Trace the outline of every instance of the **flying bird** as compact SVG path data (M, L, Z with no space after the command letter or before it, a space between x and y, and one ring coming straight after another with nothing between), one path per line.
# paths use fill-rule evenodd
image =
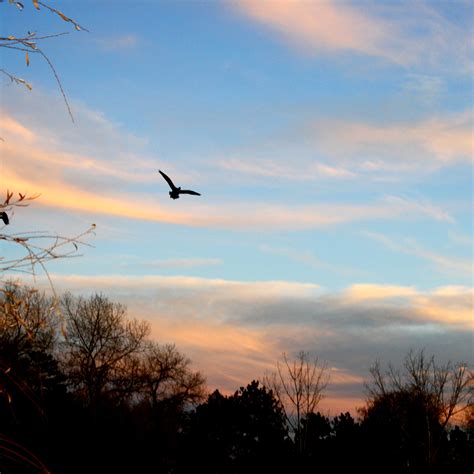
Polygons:
M7 212L0 212L0 218L4 223L4 225L8 225L9 223L9 219L7 214L5 213Z
M159 171L159 172L169 185L171 189L169 193L170 198L176 200L174 199L179 199L179 195L182 194L188 194L193 195L200 196L201 194L191 190L182 190L181 187L176 187L170 178L164 173L160 170Z

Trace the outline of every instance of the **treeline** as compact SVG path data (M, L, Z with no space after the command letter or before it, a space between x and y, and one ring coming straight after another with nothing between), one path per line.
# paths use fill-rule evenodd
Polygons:
M283 376L265 385L255 380L229 396L224 396L217 390L208 395L203 375L191 369L190 362L174 345L162 345L150 340L148 324L127 318L125 307L99 294L84 298L66 294L57 300L30 288L8 283L0 290L0 473L185 473L194 472L219 473L280 472L449 473L469 474L473 473L474 421L472 406L472 375L463 364L440 366L421 352L408 354L402 372L390 367L385 371L377 364L372 368L366 405L355 420L348 412L331 419L316 411L317 403L308 410L303 409L304 394L314 388L319 402L323 384L319 383L324 372L307 366L308 373L318 373L318 385L305 384L303 364L285 364L297 388L300 382L300 406L287 397L292 393L285 389ZM464 424L452 428L452 421L462 413Z

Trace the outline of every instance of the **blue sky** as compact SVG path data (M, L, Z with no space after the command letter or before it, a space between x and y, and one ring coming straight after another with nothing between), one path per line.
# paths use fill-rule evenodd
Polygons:
M472 222L473 2L445 2L234 1L56 2L55 6L90 31L77 31L58 17L25 1L24 11L3 3L1 25L4 35L35 31L40 35L69 31L69 35L47 40L41 45L59 73L76 121L72 124L50 70L40 57L31 55L29 68L18 51L2 51L2 69L30 81L33 91L1 79L2 190L42 192L35 204L15 214L9 232L46 228L63 234L80 233L92 222L97 225L96 235L81 258L55 263L49 269L57 288L80 292L101 291L126 304L131 316L150 319L157 340L175 342L208 377L209 387L232 390L271 369L282 352L308 351L328 363L334 373L326 402L328 409L349 408L363 397L361 382L375 359L400 361L407 349L425 347L441 359L472 361ZM158 169L166 171L177 183L203 193L171 201ZM1 255L12 255L14 250L1 243Z

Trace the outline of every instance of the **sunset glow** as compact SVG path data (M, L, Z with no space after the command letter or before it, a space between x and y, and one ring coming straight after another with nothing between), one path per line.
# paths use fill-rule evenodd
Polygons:
M320 409L333 415L347 410L355 415L367 396L363 385L375 360L399 364L410 349L424 349L440 359L472 363L473 299L472 170L474 155L472 76L473 15L471 2L386 2L271 0L210 1L55 2L88 29L49 39L43 46L59 76L74 117L72 122L51 69L37 54L26 59L15 50L2 51L2 69L31 83L32 90L2 74L0 128L0 193L41 194L28 207L15 209L2 233L41 231L74 236L95 223L95 233L80 250L81 257L50 262L47 267L56 291L84 295L100 292L127 306L129 317L150 322L153 340L176 345L206 377L208 390L228 394L274 370L282 354L294 355L303 350L326 364L331 377ZM37 10L29 2L26 9L5 8L5 24L23 32L25 23L40 35L55 34L72 25ZM198 191L202 196L183 195L172 201L160 168L184 188ZM7 275L50 292L50 283L40 268L36 276L12 272ZM6 241L0 240L0 257L7 259L17 256Z

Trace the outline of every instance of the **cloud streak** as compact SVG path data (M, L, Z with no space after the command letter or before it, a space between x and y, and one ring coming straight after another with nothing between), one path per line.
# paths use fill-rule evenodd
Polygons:
M18 189L23 191L41 193L41 204L49 207L89 213L96 215L102 214L126 218L199 227L246 230L265 230L286 229L299 230L331 226L360 221L425 218L451 222L453 220L445 211L430 204L426 204L394 197L389 197L375 204L359 205L348 204L344 205L331 203L314 205L299 205L291 206L275 204L251 203L237 203L229 202L213 206L194 204L186 204L186 210L175 210L170 205L158 204L158 198L152 199L145 195L135 194L105 195L99 192L93 192L72 186L46 176L40 182L22 177L13 170L9 170L3 176L11 189Z
M241 14L274 32L290 45L314 55L341 53L349 53L378 58L401 66L428 65L437 65L456 64L459 70L472 71L472 59L467 45L471 32L469 27L456 26L429 5L422 2L402 4L383 4L328 0L313 2L294 0L266 1L238 0L231 5Z
M132 34L124 34L124 35L112 37L106 37L98 39L97 42L101 48L105 51L121 51L121 52L133 49L137 47L139 43L139 40L137 36Z
M213 266L220 265L224 262L222 260L215 258L174 258L172 259L146 260L144 261L127 263L123 264L126 266L130 266L130 265L156 269L165 268L185 268L207 266Z
M474 139L472 132L473 118L471 111L465 111L445 117L434 117L413 123L378 125L367 123L333 120L323 120L315 122L308 133L318 147L342 159L349 156L371 157L359 160L355 167L362 171L376 171L380 170L393 171L412 171L417 168L426 169L458 163L471 163L473 159Z
M321 179L343 179L354 178L356 174L342 167L331 166L323 163L312 163L307 166L298 166L297 168L281 164L274 160L257 160L247 159L232 158L224 160L219 160L216 164L224 169L252 175L298 181L311 181Z
M302 265L324 270L343 275L353 275L363 273L359 270L358 270L344 266L332 264L322 260L313 253L309 251L303 251L285 247L276 247L268 245L261 245L259 249L263 252L287 258Z
M169 202L165 189L159 196L158 183L162 184L154 170L150 173L151 164L146 161L139 172L127 170L125 165L85 154L63 152L60 145L30 131L26 126L5 114L1 121L5 129L12 131L5 143L1 143L4 159L3 183L8 183L9 188L42 194L41 204L50 207L88 213L123 217L150 221L202 227L249 230L262 229L308 229L359 221L416 218L426 218L450 222L451 218L445 211L430 203L408 200L393 196L388 196L372 204L335 204L330 202L311 205L289 205L276 202L233 201L229 198L218 204L209 204L205 201L188 201L185 208ZM140 189L140 185L155 180L157 184L152 195ZM122 191L116 192L118 185Z
M397 63L412 62L414 52L404 53L396 48L390 46L390 38L397 35L393 26L382 20L368 15L358 10L348 3L338 3L328 0L316 3L293 0L285 0L277 2L264 1L256 2L249 0L240 0L235 3L241 11L250 18L276 31L292 44L315 53L331 51L349 51L372 56L380 56Z
M414 239L410 238L399 239L395 240L383 234L370 232L365 232L364 235L380 243L392 251L414 256L418 258L426 260L434 264L440 271L455 274L472 275L472 262L468 259L464 259L449 257L427 250Z

